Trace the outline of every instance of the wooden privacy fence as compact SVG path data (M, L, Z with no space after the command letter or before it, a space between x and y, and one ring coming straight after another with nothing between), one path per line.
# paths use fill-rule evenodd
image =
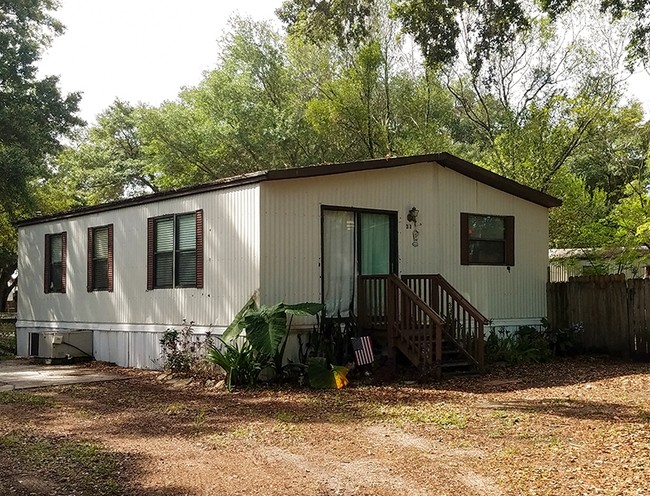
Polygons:
M587 350L603 352L642 359L650 361L650 279L625 279L624 275L573 277L567 282L547 282L548 320L552 327L565 328L578 323L584 327L583 344Z

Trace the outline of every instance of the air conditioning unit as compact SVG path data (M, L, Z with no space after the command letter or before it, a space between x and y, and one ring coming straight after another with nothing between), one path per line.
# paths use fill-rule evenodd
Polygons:
M93 333L89 330L83 330L79 331L49 331L37 333L31 333L30 338L30 354L36 358L52 359L92 358L93 350Z

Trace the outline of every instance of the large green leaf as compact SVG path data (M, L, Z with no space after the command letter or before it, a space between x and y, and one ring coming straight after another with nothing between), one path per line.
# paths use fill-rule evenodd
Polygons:
M324 309L324 305L320 303L307 302L303 303L289 305L283 305L284 310L287 314L294 315L316 315Z
M326 359L321 357L314 357L307 360L308 370L308 377L310 386L317 389L336 389L343 388L348 382L347 378L348 368L341 366L329 366Z
M223 341L228 342L237 338L245 328L245 318L249 313L257 310L256 295L254 294L237 314L231 324L227 327L222 336Z
M258 311L247 315L244 320L244 324L247 338L254 349L263 354L271 356L275 355L281 343L287 332L286 324L287 324L286 314L281 304L270 307L266 307L262 306Z

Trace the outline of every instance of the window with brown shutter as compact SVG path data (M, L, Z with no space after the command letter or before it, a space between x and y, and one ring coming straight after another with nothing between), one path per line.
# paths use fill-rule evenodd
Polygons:
M176 214L148 219L147 236L147 289L153 289L191 287L198 288L203 288L203 214L202 209L192 213Z
M88 250L87 273L87 289L89 292L94 291L113 291L113 224L103 226L88 228Z
M515 261L514 252L514 217L478 214L461 213L460 223L461 239L461 265L480 265L513 266Z
M44 293L66 293L66 264L67 242L66 232L56 234L45 234L45 241L44 279Z

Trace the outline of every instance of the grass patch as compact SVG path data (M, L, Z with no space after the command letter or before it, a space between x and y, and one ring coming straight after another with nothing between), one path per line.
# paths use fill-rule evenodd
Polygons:
M6 463L10 460L17 474L27 472L43 484L62 490L67 494L91 494L99 496L121 495L121 485L115 474L120 474L123 461L116 454L105 451L100 445L94 443L65 439L56 439L40 437L23 432L14 432L0 437L0 449L7 458ZM20 482L8 480L7 483L20 487Z
M197 411L194 417L193 423L194 427L199 428L204 426L206 421L207 413L205 409L199 409L201 410Z
M202 438L208 443L214 447L220 447L220 448L233 445L240 441L244 441L252 439L255 436L252 428L244 426L240 426L232 430L208 435Z
M440 428L446 429L451 428L462 429L467 426L467 417L457 409L444 405L404 405L396 404L394 405L370 405L367 410L370 417L391 421L400 425L404 425L412 423L419 424L433 424Z
M168 415L177 415L186 413L191 411L191 409L188 405L183 403L176 402L168 405L164 408L164 413Z
M52 407L56 405L53 400L49 398L34 394L14 391L16 390L0 392L0 404L9 404L25 406L48 407Z
M502 410L496 410L492 412L492 416L500 421L502 427L511 428L515 427L517 424L521 423L524 418L525 417L518 413L513 413Z
M293 435L301 433L302 431L301 425L299 425L301 419L299 415L295 413L286 411L280 411L274 415L275 423L272 428L272 432L279 432Z
M294 423L298 421L299 421L299 419L298 415L292 412L281 411L277 413L276 413L274 417L278 422L285 423Z
M239 427L232 430L229 434L230 437L234 439L248 439L253 437L253 432L252 428L248 427Z

